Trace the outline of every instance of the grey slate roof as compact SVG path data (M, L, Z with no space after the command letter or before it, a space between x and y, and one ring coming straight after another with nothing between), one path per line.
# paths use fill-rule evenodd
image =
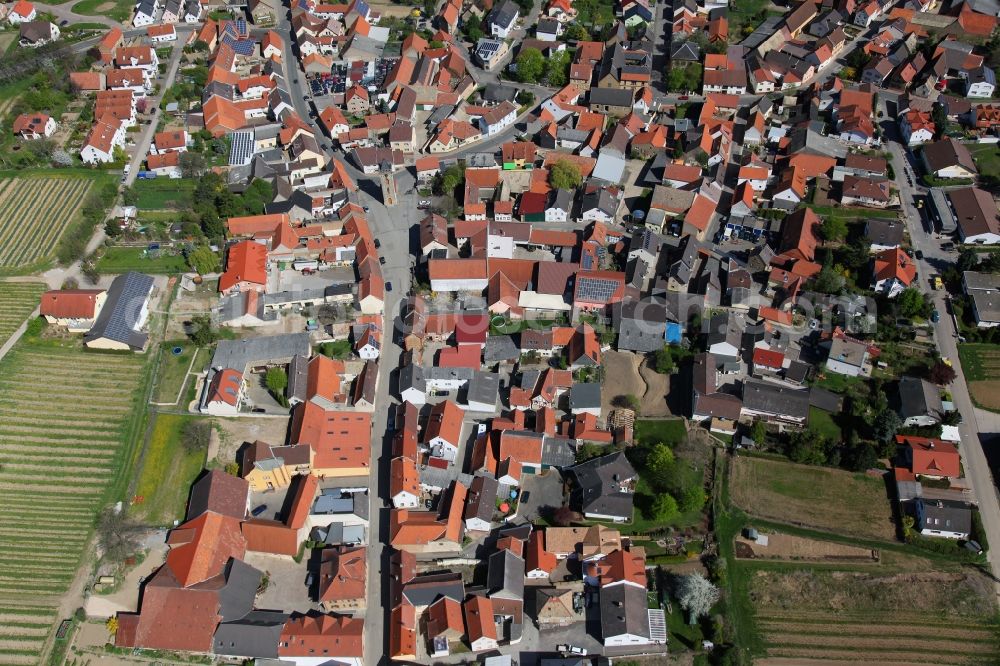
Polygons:
M466 390L466 397L467 403L475 402L495 405L499 393L500 375L495 373L480 371L475 371L468 383Z
M632 106L633 98L633 92L627 89L609 88L592 88L589 93L589 103L592 105L597 105L618 106L627 108Z
M276 658L278 645L282 629L288 618L288 613L264 610L253 610L244 617L232 622L226 622L219 625L215 633L213 653L229 656L263 658Z
M490 365L504 361L512 361L518 359L520 355L520 351L510 335L488 336L484 352L484 364Z
M524 600L524 590L525 564L523 559L508 549L503 549L492 554L488 560L487 587L490 596L505 599Z
M619 333L617 345L619 350L628 350L648 353L662 349L665 343L665 334L667 317L666 304L653 300L622 302L613 309L613 318ZM678 269L687 265L682 262L677 262Z
M570 390L570 409L583 409L600 408L602 403L601 396L602 396L601 385L595 382L587 382L583 383L577 383L572 386Z
M603 588L600 593L601 631L605 641L609 638L625 634L629 634L649 638L650 634L646 590L634 585L623 584Z
M465 587L460 573L442 573L418 576L404 587L403 594L415 607L428 606L440 597L448 597L460 603L465 599Z
M969 505L963 502L943 500L931 500L920 498L917 502L917 513L920 520L920 528L925 529L964 533L970 533L972 524L971 510Z
M516 20L519 15L519 7L511 0L504 0L501 4L494 8L489 15L488 20L489 25L497 25L506 28L510 26Z
M757 412L800 420L807 418L809 409L809 390L791 389L772 383L748 379L744 384L743 391L743 404L745 408Z
M920 378L911 376L905 376L900 379L898 386L900 405L900 416L905 420L912 417L921 416L928 416L940 420L943 414L943 407L939 391L933 384Z
M574 498L578 501L583 512L608 516L617 516L631 521L633 513L634 493L622 491L623 484L636 477L636 472L622 451L592 459L569 468L577 481L573 491Z
M244 617L252 610L257 590L263 576L262 572L238 559L232 558L226 566L225 575L225 583L219 590L219 614L224 622L236 620Z
M400 393L410 388L413 388L421 392L426 392L426 384L422 366L415 364L409 364L402 367L399 372L399 389Z
M115 278L107 292L106 301L93 327L84 336L85 342L101 339L107 339L128 345L136 351L144 348L148 339L148 335L137 330L140 316L146 305L153 287L153 277L135 272L129 272Z
M214 369L231 368L244 371L248 365L254 364L290 362L293 356L299 355L308 357L310 353L310 338L307 332L234 340L222 340L218 343L210 365Z
M563 437L549 436L545 436L542 445L541 460L544 467L566 468L574 464L575 460L575 441Z

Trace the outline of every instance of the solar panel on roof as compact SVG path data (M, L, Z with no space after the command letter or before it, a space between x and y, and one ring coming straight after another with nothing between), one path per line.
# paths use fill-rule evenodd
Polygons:
M578 279L578 291L580 298L592 302L605 302L609 301L616 291L618 286L618 282L610 279L582 277Z

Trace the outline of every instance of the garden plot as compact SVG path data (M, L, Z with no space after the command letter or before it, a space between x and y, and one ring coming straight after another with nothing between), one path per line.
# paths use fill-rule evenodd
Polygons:
M74 219L92 184L92 180L82 177L59 177L0 178L0 270L31 264L51 255L64 231Z
M72 583L92 530L96 515L112 489L122 478L133 411L140 398L144 358L93 353L21 342L0 364L0 663L37 664L50 632L61 618L55 617L60 599Z
M19 282L2 281L0 285L0 345L3 345L39 304L40 295L47 287L41 283Z

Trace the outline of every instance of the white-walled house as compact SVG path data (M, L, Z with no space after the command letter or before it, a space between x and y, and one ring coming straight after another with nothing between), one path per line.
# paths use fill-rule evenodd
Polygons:
M81 160L88 164L109 163L114 161L114 147L125 147L125 124L108 116L103 119L96 121L86 139L80 152Z

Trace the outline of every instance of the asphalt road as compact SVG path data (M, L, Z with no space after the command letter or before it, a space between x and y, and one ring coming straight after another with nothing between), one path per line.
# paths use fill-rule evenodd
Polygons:
M893 159L895 182L899 192L912 248L922 253L923 257L915 260L918 270L917 287L929 296L941 316L933 326L938 348L942 356L951 360L957 377L949 387L955 407L963 417L963 423L959 427L961 438L960 455L966 478L978 503L988 541L992 544L1000 543L1000 504L995 483L983 448L985 437L998 432L998 419L995 415L976 409L972 403L958 354L958 333L948 307L949 293L930 289L929 277L955 263L958 253L942 251L941 244L947 240L934 232L932 222L921 216L921 211L914 205L914 196L926 193L926 188L919 186L918 173L908 150L898 142L899 134L892 120L887 120L883 127L884 135L894 140L887 144ZM1000 571L1000 550L992 547L987 553L988 561L994 574ZM1000 580L994 579L994 591L1000 599ZM911 175L912 185L906 179L907 172Z
M379 255L386 259L382 268L385 281L392 285L392 290L385 293L385 323L380 359L371 444L372 458L369 491L370 503L367 566L368 605L365 613L364 664L388 662L385 628L389 613L387 580L389 551L386 545L388 530L389 469L393 431L388 428L388 414L396 402L391 393L392 381L402 350L397 341L396 326L400 302L410 290L410 229L418 222L417 195L411 192L415 184L413 175L405 171L397 175L398 205L388 209L373 196L369 184L362 185L360 194L363 204L369 206L368 219L372 234L380 242Z

